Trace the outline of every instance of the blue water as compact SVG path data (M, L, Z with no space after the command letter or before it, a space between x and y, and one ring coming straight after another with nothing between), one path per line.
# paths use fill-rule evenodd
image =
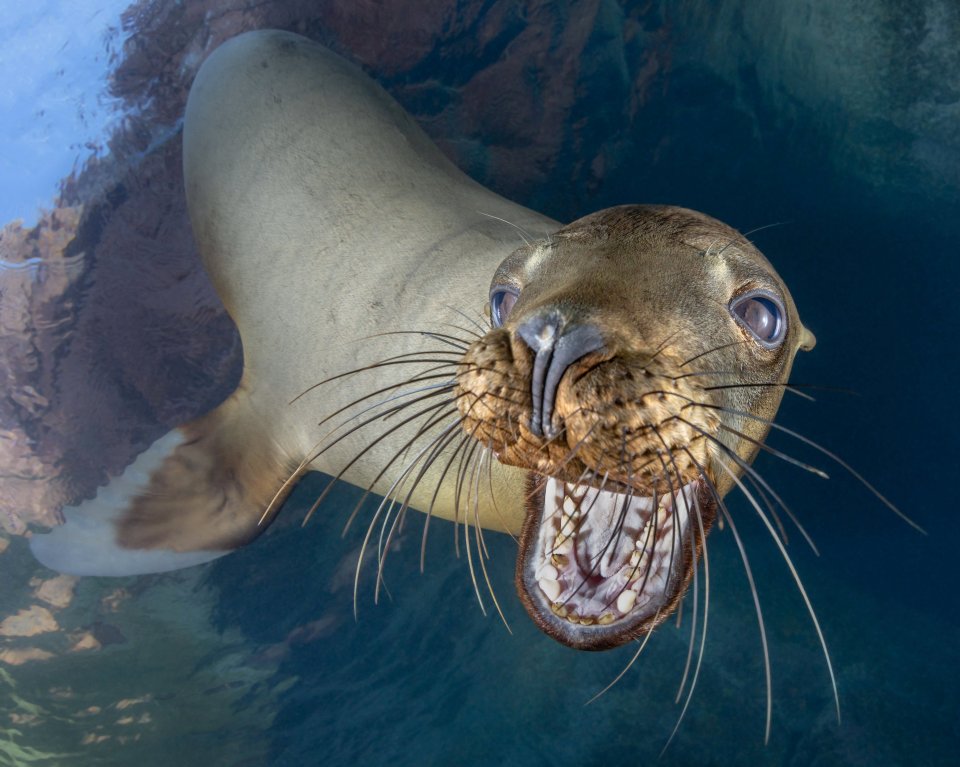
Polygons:
M762 455L755 464L800 518L821 552L816 557L793 530L788 548L819 617L836 671L843 721L837 722L827 668L812 624L779 552L742 498L731 503L759 582L772 662L773 727L764 745L765 682L757 620L730 530L710 533L711 605L704 665L686 716L660 764L895 765L955 764L960 712L960 613L954 552L960 525L951 503L957 472L957 330L960 147L938 119L904 121L906 91L948 110L957 104L959 66L919 71L907 52L931 45L960 50L960 27L950 6L929 2L914 13L928 24L909 29L879 0L885 40L902 42L858 61L876 104L847 100L840 80L797 62L796 46L817 46L817 14L786 14L764 49L746 17L722 14L715 26L699 24L698 17L602 2L584 48L569 123L542 174L512 175L490 158L524 128L505 122L505 135L478 133L452 94L489 60L473 52L470 33L409 71L378 73L382 80L478 180L563 221L621 202L664 202L701 209L745 231L768 226L753 237L785 280L819 345L798 358L792 380L814 386L815 403L788 396L778 420L843 456L926 531L919 535L835 464L783 434L770 443L825 468L828 482ZM489 534L493 583L512 633L477 604L465 562L454 558L452 525L432 522L424 574L419 574L420 520L414 520L389 558L385 594L375 606L370 572L362 579L356 621L353 614L352 575L363 526L339 535L357 493L346 487L303 529L298 522L325 482L312 476L299 487L275 527L252 546L214 564L161 577L81 580L69 604L52 610L61 628L28 641L50 655L17 665L0 659L0 764L457 765L638 764L658 758L681 712L674 700L686 658L691 613L659 630L617 686L586 706L629 662L634 648L590 655L563 648L536 630L512 593L514 543ZM144 251L109 253L105 243L93 254L67 353L98 359L101 392L118 391L119 424L84 423L84 403L62 396L63 419L83 432L141 447L171 424L201 410L234 385L238 349L222 320L198 313L198 341L172 344L152 379L117 380L122 361L167 323L163 301L129 295L117 300L143 307L120 328L82 325L124 281L104 282L102 264L127 262L132 272L152 269L163 286L179 262ZM32 579L53 577L33 562L20 536L0 556L0 619L36 602ZM393 23L387 17L353 29L341 17L320 14L293 27L359 57L378 76L361 43ZM8 135L0 169L36 162L64 145L23 94L14 101L17 124L47 132L44 150L32 155ZM669 66L637 99L631 83L659 30L671 22ZM23 186L7 174L0 185L5 217L29 217L51 184ZM159 12L122 33L168 34L189 20L156 22ZM95 445L70 465L91 475L118 467L97 465ZM508 38L547 20L506 13ZM106 85L99 74L70 105L97 99ZM95 45L68 66L86 72L103 52ZM69 652L86 631L101 648ZM492 24L506 5L492 2L479 13ZM25 647L25 639L0 637L0 652ZM158 252L174 234L160 226L154 236ZM58 159L60 178L70 172L75 154ZM219 342L215 365L195 362ZM38 76L33 98L50 91ZM117 21L105 5L103 30ZM583 17L565 6L568 26ZM74 125L70 141L88 140ZM157 42L154 55L176 49ZM67 56L53 44L47 57Z

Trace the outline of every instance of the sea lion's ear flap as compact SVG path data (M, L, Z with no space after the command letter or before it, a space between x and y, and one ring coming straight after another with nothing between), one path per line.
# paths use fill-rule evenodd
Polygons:
M285 455L275 443L264 437L242 386L225 403L207 415L171 431L148 448L124 472L98 491L96 497L64 512L66 524L31 539L32 552L41 563L60 572L78 575L133 575L178 569L215 559L253 540L266 528L283 499L278 494L299 464Z
M804 326L801 325L801 330L799 340L799 349L805 351L810 351L816 346L816 337L811 331Z

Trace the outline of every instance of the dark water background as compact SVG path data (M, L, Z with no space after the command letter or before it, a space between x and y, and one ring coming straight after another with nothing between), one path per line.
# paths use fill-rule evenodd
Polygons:
M836 669L843 721L836 721L829 678L816 635L779 553L745 501L730 501L758 580L770 642L773 677L773 729L769 745L763 743L765 695L760 640L746 579L729 530L711 533L711 623L700 680L684 721L660 764L954 765L960 717L960 614L955 550L960 528L954 505L959 421L955 402L960 194L944 168L959 156L944 150L934 172L905 160L900 148L917 139L887 124L853 126L836 105L813 108L741 62L727 75L701 51L703 29L676 37L669 89L651 95L630 131L582 106L623 100L622 86L598 60L581 75L582 143L562 146L550 176L517 200L564 221L623 201L670 203L700 209L745 231L774 224L753 237L787 282L818 347L797 359L793 381L821 386L814 403L787 396L779 420L849 460L929 533L917 534L835 465L784 435L772 435L770 444L824 467L833 477L827 482L762 455L756 466L799 516L821 551L817 558L794 533L789 548L820 619ZM681 711L673 701L685 661L689 620L662 628L623 679L597 702L584 705L629 662L632 648L591 655L561 647L535 630L512 593L513 542L490 534L493 581L513 633L477 606L465 562L453 558L453 525L433 522L425 574L419 574L419 523L413 524L389 559L389 597L373 605L371 576L362 581L357 622L353 619L350 579L363 528L339 535L354 492L348 488L303 530L296 523L324 483L312 476L297 490L276 530L242 552L187 573L122 582L135 596L113 620L125 638L91 656L65 656L0 672L16 710L38 710L42 720L36 727L8 725L6 753L9 764L490 765L641 764L657 759ZM141 737L123 741L119 714L88 728L77 713L84 703L106 709L135 688L139 679L148 719L128 726ZM78 622L117 582L85 578L72 608ZM580 183L597 141L612 146L604 172ZM24 550L13 544L2 565L27 572L33 566ZM486 184L483 151L457 158ZM957 72L944 71L942 103L957 102ZM869 135L869 155L845 144ZM444 64L461 65L438 56L431 63L442 81ZM105 741L79 745L87 732L105 733ZM69 706L55 693L69 687Z

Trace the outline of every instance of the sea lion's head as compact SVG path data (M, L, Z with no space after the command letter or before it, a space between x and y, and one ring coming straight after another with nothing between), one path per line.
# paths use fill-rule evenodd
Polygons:
M787 288L763 255L743 236L721 222L694 211L674 207L623 206L594 213L563 228L548 239L520 247L495 271L490 290L491 330L471 345L458 366L456 395L463 429L503 463L529 470L529 492L516 572L516 587L530 615L545 632L565 644L585 650L617 646L653 629L675 609L691 578L722 497L753 459L777 411L796 351L813 347L814 337L803 326Z

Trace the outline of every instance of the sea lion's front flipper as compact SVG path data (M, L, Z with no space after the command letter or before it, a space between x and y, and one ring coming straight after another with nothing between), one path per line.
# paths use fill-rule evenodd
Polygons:
M100 489L97 496L75 507L64 509L65 525L31 539L31 548L38 561L55 570L69 574L122 576L179 569L215 559L253 540L267 525L262 515L299 462L289 458L259 427L243 385L225 403L207 415L172 430L148 448L122 474Z

